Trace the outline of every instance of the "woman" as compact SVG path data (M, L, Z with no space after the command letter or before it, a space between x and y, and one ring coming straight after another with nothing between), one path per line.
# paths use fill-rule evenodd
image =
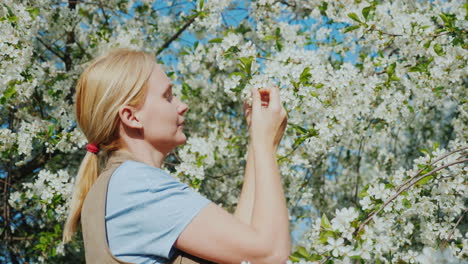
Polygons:
M278 87L252 91L252 106L246 109L246 115L249 126L250 142L244 185L236 212L231 214L191 189L171 175L160 169L167 154L187 140L183 132L184 115L188 106L172 95L171 82L151 55L138 51L119 49L98 58L87 67L79 79L76 92L76 119L88 141L87 152L80 166L71 203L69 216L64 228L64 242L70 241L80 220L82 225L87 263L166 263L182 253L198 262L205 260L220 263L240 263L247 260L254 264L285 263L290 253L289 220L275 153L284 131L286 122L286 113L280 102ZM101 158L106 167L100 171Z

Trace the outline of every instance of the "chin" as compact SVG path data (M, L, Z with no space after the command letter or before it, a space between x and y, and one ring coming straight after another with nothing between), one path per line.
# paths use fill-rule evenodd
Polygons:
M186 139L185 133L182 138L181 136L181 139L177 142L177 146L179 146L185 144L187 141L187 137Z

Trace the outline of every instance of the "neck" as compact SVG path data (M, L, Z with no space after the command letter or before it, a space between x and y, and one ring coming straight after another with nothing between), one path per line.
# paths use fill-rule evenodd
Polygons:
M154 167L161 168L162 165L167 154L156 149L142 140L132 140L132 142L126 142L122 148L122 149L131 153L137 160Z

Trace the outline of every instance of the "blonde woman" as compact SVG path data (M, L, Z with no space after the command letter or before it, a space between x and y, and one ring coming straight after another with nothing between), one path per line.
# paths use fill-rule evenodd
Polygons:
M183 131L184 115L188 107L172 94L171 82L153 56L143 52L125 49L119 49L97 58L83 72L78 82L76 92L76 119L88 141L87 152L80 166L75 185L68 218L64 228L63 242L69 242L81 221L87 263L240 263L246 260L253 264L266 264L285 263L290 253L290 239L288 213L275 154L285 128L286 114L281 104L278 87L252 91L252 106L245 110L250 133L250 143L244 183L236 212L232 215L160 168L167 154L187 140Z

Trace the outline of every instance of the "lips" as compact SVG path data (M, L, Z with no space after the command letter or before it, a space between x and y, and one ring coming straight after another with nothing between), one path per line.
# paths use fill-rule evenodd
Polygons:
M185 121L184 119L182 122L177 125L180 126L184 125Z

